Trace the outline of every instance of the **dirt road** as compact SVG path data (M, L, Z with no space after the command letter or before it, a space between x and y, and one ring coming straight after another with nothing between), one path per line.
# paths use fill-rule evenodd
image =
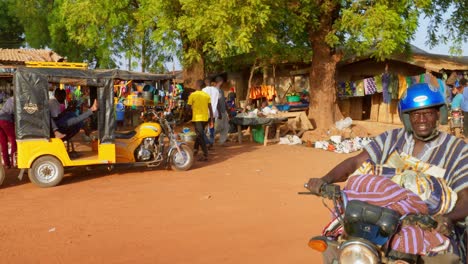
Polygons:
M322 206L320 198L297 195L309 177L321 176L339 162L349 156L301 146L272 145L265 147L250 143L239 144L233 143L227 147L219 147L212 151L209 162L197 162L189 172L175 172L162 169L150 170L118 168L112 172L101 170L90 172L80 169L69 170L61 185L53 188L41 189L31 184L27 177L20 182L15 175L18 170L10 170L0 192L3 207L0 215L1 263L233 263L319 263L320 255L307 247L309 237L319 233L331 214Z

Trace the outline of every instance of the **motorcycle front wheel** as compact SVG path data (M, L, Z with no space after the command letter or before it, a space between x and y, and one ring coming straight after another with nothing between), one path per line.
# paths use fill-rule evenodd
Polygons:
M171 154L170 160L171 166L172 169L178 171L185 171L189 169L190 169L193 164L194 160L193 153L190 147L186 145L180 145L179 147L180 151L174 150Z

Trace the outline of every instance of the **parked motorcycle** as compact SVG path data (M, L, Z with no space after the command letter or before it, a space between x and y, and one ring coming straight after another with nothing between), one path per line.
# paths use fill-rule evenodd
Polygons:
M437 222L428 215L408 215L403 217L396 211L357 200L347 201L340 188L340 186L332 184L325 184L321 187L320 194L322 198L331 200L333 204L332 212L334 216L334 220L323 229L322 235L311 238L308 244L311 248L322 253L324 263L336 264L340 263L344 264L365 263L391 263L397 260L402 260L408 263L417 263L419 256L395 251L387 246L388 242L392 239L404 221L411 221L411 223L428 228L437 228ZM458 223L465 227L465 240L468 233L468 216L464 223ZM314 194L310 192L299 192L299 194Z
M126 133L115 132L116 159L116 163L135 163L135 165L142 164L151 167L159 166L164 162L173 169L179 171L184 171L189 169L193 163L193 153L190 147L183 142L178 141L173 129L174 122L171 113L166 113L161 109L148 108L141 114L144 122L131 131Z
M450 111L449 123L451 134L455 136L462 135L463 135L464 131L463 117L463 113L461 109L459 108L458 108ZM458 135L456 131L458 129L460 130L459 134Z

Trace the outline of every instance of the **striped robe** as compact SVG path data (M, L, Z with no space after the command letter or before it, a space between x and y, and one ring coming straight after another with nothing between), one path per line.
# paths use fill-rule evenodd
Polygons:
M448 134L441 132L438 138L425 145L423 151L413 156L425 162L441 168L445 170L443 177L451 189L457 193L468 187L468 145L462 140ZM414 147L414 140L411 134L406 132L403 128L388 131L378 136L365 147L373 163L377 165L384 165L388 159L395 151L412 155ZM430 253L438 243L446 244L446 241L441 240L441 237L434 233L430 234L410 227L401 230L394 241L393 248L402 251L424 255ZM420 203L415 199L408 199L411 195L404 199L392 199L391 195L384 199L387 204L385 206L396 210L403 214L408 213L407 209L416 210L410 213L426 213L424 209L420 208ZM364 186L369 187L368 183L356 185L354 180L366 178L367 174L361 177L351 178L348 187L348 194L350 199L360 199L372 193L352 192ZM387 195L382 189L378 188L373 190L381 199ZM457 252L456 247L448 250ZM417 240L425 242L418 244ZM366 202L374 203L371 199ZM412 205L408 207L408 202ZM421 239L414 239L417 237Z
M468 145L462 140L441 131L439 137L427 144L422 152L414 156L422 161L426 162L438 167L445 169L444 178L449 186L457 193L468 187ZM404 128L401 128L388 131L378 136L371 142L365 146L365 150L369 153L372 161L377 165L383 165L391 154L395 151L402 152L412 156L414 145L414 140L411 134L405 132Z

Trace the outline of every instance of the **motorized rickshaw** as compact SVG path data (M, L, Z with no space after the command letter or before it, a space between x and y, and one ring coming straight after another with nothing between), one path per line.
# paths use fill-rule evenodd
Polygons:
M131 80L159 82L172 79L170 75L140 73L118 70L100 70L57 68L36 68L20 67L14 75L15 113L15 122L17 141L17 165L20 170L20 178L27 169L28 176L32 182L42 187L50 187L59 184L64 175L64 167L82 166L101 165L112 166L117 163L139 163L153 168L164 162L177 170L184 170L189 169L193 162L193 154L189 147L177 141L167 119L163 116L155 113L151 123L144 123L135 129L126 133L117 133L116 128L114 89L114 80ZM61 139L53 137L51 130L51 117L49 111L49 87L53 84L59 84L76 85L89 87L98 103L99 107L97 114L97 133L96 146L78 157L71 157L64 143Z

